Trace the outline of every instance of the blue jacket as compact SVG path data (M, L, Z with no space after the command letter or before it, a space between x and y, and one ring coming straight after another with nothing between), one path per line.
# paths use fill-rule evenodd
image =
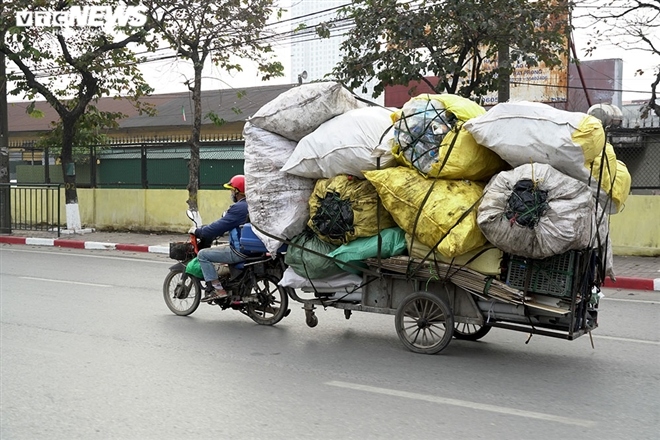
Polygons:
M241 230L240 226L244 225L248 220L248 207L246 199L244 198L231 205L221 218L208 225L196 229L195 234L198 237L203 239L212 240L222 236L229 231L229 244L235 251L240 251L240 236Z

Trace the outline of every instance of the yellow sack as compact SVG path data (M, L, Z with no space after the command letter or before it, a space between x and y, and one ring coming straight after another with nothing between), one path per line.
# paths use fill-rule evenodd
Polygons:
M616 176L617 164L616 155L612 146L610 143L606 143L605 150L605 164L601 172L602 152L595 157L593 161L587 163L586 166L590 170L592 178L596 181L600 180L600 187L604 192L609 194L610 190L613 186L614 182L614 176Z
M417 171L407 167L400 166L382 170L366 171L365 176L375 187L385 208L389 211L397 224L406 232L412 235L423 244L431 248L437 247L437 251L449 258L461 255L485 245L486 241L476 222L477 204L483 192L484 184L463 180L425 179ZM432 186L434 186L427 200L423 202ZM419 213L419 219L416 226L414 225ZM460 220L466 211L465 217Z
M614 184L611 196L616 208L616 213L620 212L628 197L631 187L631 176L624 162L617 160L616 175L614 179Z
M472 135L462 127L463 122L486 113L485 109L472 101L457 95L447 94L434 95L422 94L408 101L401 109L391 115L395 129L393 138L392 153L400 164L416 168L426 177L452 179L487 180L498 172L509 167L497 154L477 144ZM442 166L448 154L447 162Z
M339 175L329 179L318 179L309 201L310 215L308 225L316 234L320 238L326 242L339 245L350 242L361 237L370 237L378 234L380 230L387 229L396 225L391 215L381 205L380 212L380 221L378 221L378 195L374 187L369 181L343 175Z
M593 116L589 115L585 115L571 136L571 140L582 148L584 155L587 160L600 156L602 146L605 141L605 134L601 121Z
M602 153L599 153L591 163L585 165L591 172L592 178L598 181L600 176L600 188L611 198L613 205L610 210L611 215L620 212L627 198L630 191L631 181L631 177L625 164L617 159L614 149L610 143L606 143L605 152L605 165L602 169L602 176L601 172Z

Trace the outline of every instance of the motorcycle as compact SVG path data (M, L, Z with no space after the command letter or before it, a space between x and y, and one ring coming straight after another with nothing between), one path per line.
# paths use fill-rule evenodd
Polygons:
M288 289L278 285L286 268L284 261L285 246L279 249L276 255L272 256L252 230L251 224L247 223L242 227L241 242L242 251L251 256L246 261L232 265L215 264L219 279L227 293L227 297L210 301L206 304L218 306L223 310L229 309L236 310L244 314L260 325L275 325L290 313L288 306ZM186 271L188 264L195 259L199 251L206 247L210 247L211 243L199 239L191 233L189 242L170 243L170 258L179 261L171 266L163 285L163 293L166 304L173 313L180 316L188 316L198 309L202 296L202 290L209 292L213 290L211 283L204 283L203 279ZM201 220L188 210L187 215L194 223L196 227L200 227Z

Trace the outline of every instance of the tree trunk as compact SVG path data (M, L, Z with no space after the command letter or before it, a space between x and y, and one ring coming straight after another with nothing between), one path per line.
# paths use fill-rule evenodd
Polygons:
M187 203L190 210L194 212L198 212L198 199L200 159L199 152L200 137L202 121L201 100L201 92L202 72L203 64L195 61L194 66L194 84L192 88L193 98L193 123L192 132L188 142L190 149L189 176L188 192L189 196Z
M77 194L75 167L72 152L74 133L74 122L69 118L62 117L63 126L62 143L61 158L60 156L64 183L64 188L66 209L67 229L73 232L79 232L82 228L80 217Z
M510 97L510 75L508 71L504 73L500 72L498 75L498 103L503 103L509 101ZM510 48L507 41L501 41L498 45L498 67L501 68L510 69Z

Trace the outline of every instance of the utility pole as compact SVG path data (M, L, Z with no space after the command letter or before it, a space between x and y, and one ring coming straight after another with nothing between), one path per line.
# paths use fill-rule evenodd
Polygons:
M7 81L5 61L5 56L4 52L0 52L0 184L7 184L0 186L0 233L11 233L11 192L9 174L8 112L7 101ZM0 31L0 41L3 45L5 41L5 31Z

